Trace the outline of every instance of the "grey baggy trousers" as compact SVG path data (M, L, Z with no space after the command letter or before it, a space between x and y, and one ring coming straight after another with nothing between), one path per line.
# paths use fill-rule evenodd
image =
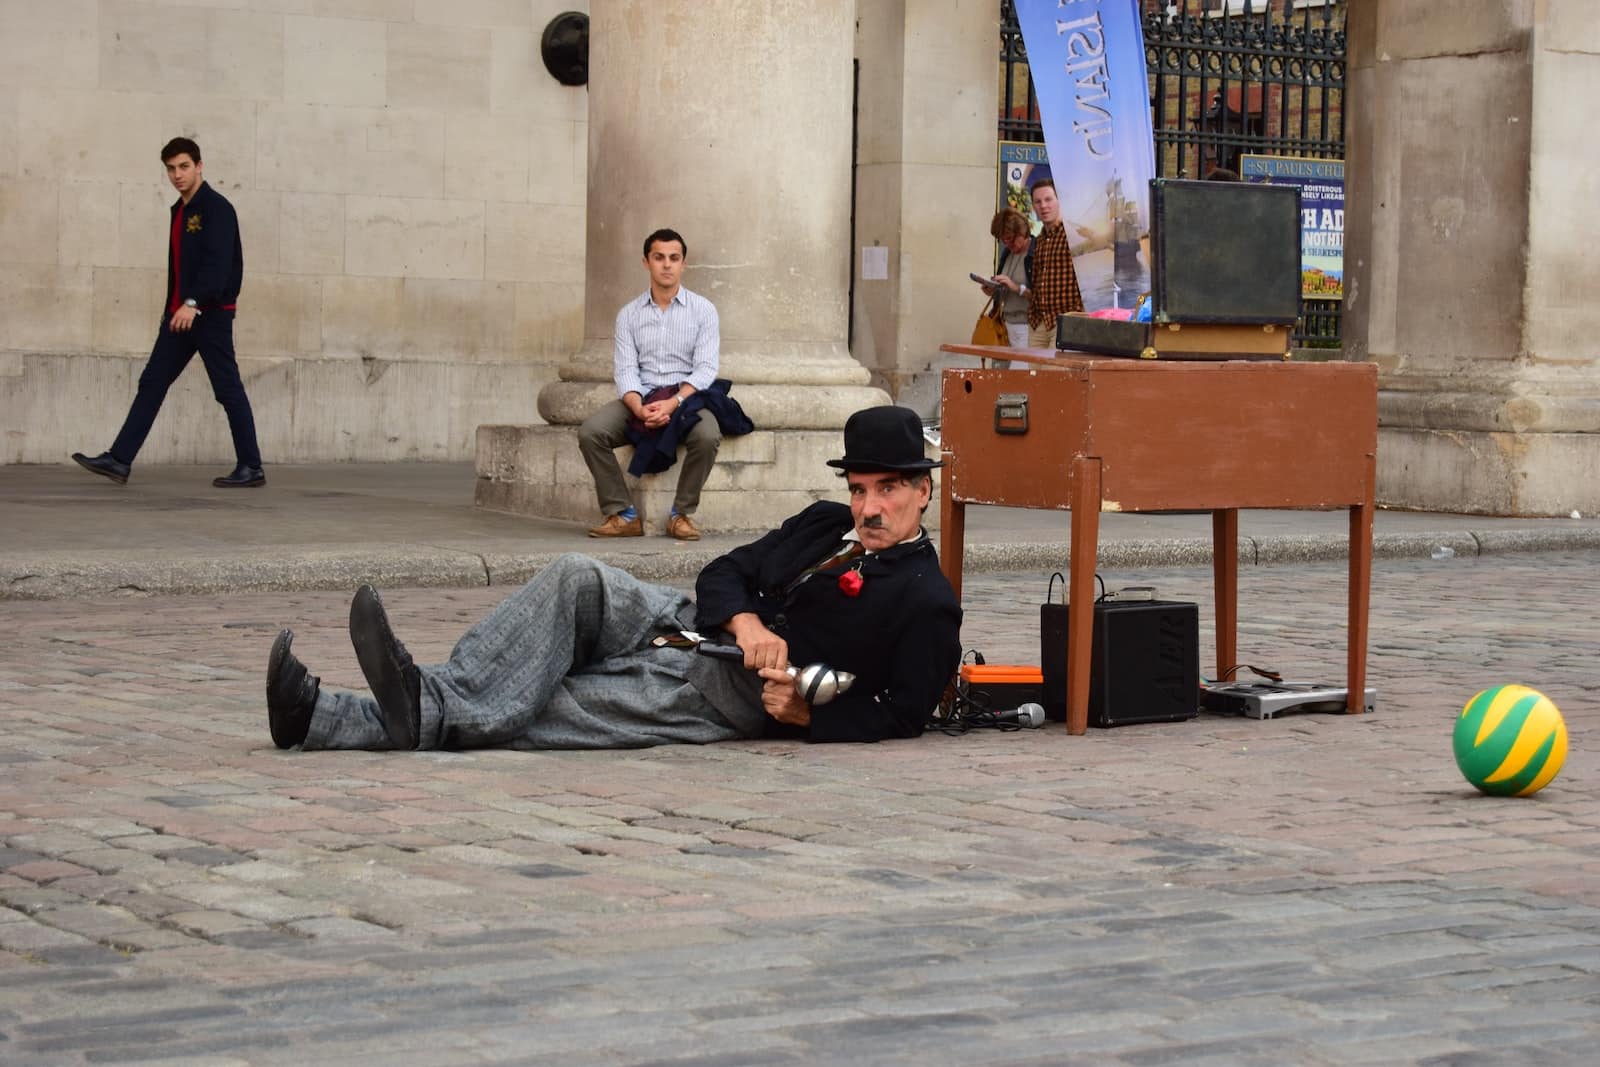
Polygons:
M704 743L761 736L765 725L759 676L733 663L702 656L691 649L651 648L651 637L692 627L695 608L680 590L647 583L581 554L567 554L557 559L462 636L444 665L421 667L421 748L630 748L672 743ZM381 749L389 747L372 697L324 690L319 693L304 749Z

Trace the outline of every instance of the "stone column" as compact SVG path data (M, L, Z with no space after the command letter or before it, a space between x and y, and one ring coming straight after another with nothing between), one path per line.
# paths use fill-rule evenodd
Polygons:
M997 246L989 234L999 179L997 156L999 5L991 0L874 0L860 3L855 47L860 64L855 226L856 270L853 353L904 404L929 414L939 410L941 370L946 366L974 366L974 359L941 355L940 343L967 341L986 300L967 274L992 270ZM887 250L887 278L862 278L859 248L875 246Z
M889 401L847 352L854 0L820 0L804 4L760 4L737 0L663 4L650 0L612 0L594 6L590 27L588 243L585 271L586 344L537 398L546 427L480 427L477 501L484 506L553 518L599 521L598 507L576 444L576 425L616 394L611 382L612 328L618 307L648 288L641 241L659 226L681 231L690 249L683 284L716 304L721 322L721 368L759 432L726 440L696 518L711 530L763 528L814 499L837 496L839 483L822 461L840 454L843 420L858 408ZM676 468L643 481L635 495L650 527L664 522L678 472Z
M1600 301L1600 269L1589 248L1600 190L1600 144L1584 133L1600 77L1600 29L1586 0L1543 0L1539 5L1463 0L1445 16L1414 0L1350 5L1346 346L1351 355L1380 365L1379 497L1382 502L1417 508L1528 515L1600 512Z

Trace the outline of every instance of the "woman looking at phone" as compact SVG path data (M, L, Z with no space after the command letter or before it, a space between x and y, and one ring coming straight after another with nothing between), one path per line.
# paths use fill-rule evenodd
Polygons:
M1028 291L1028 256L1032 241L1028 219L1013 208L1004 208L994 215L991 224L991 233L1004 249L999 271L983 289L989 294L1005 291L1002 314L1010 347L1028 348Z

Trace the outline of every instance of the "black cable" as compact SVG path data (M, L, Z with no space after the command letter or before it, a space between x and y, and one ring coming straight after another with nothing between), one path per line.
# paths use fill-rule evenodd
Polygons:
M1219 683L1231 680L1239 669L1246 669L1263 678L1275 683L1282 683L1282 673L1266 668L1259 667L1245 663L1240 663L1229 667L1220 673L1215 681Z
M1053 572L1047 585L1047 591L1045 603L1051 603L1055 583L1059 578L1065 587L1067 583L1061 572ZM1096 571L1094 577L1099 589L1096 599L1097 603L1105 600L1107 595L1106 585L1102 576Z
M935 730L950 736L959 736L976 729L988 729L1007 732L1023 729L1017 720L1000 720L990 705L990 697L987 691L973 688L958 675L947 686L944 700L925 725L926 729ZM983 655L975 650L969 650L961 657L964 664L970 655L976 664L984 664Z

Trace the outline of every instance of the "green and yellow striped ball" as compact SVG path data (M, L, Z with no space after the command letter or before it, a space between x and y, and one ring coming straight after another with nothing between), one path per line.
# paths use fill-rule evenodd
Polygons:
M1564 720L1555 705L1542 692L1520 685L1503 685L1479 692L1467 703L1455 725L1453 737L1454 755L1460 771L1472 785L1486 794L1506 796L1530 796L1551 782L1562 769L1569 745Z

